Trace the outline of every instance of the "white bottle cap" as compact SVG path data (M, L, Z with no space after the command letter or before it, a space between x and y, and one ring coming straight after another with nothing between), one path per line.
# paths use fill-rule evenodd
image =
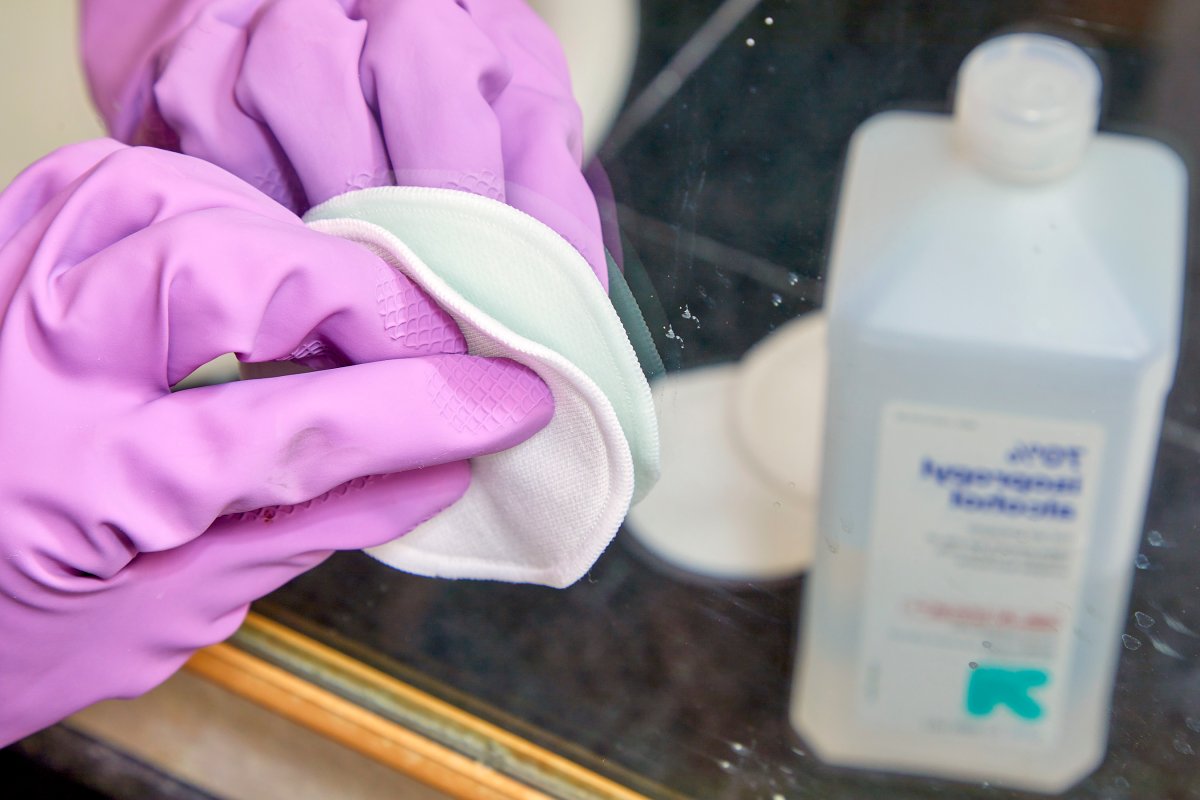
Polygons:
M1018 181L1043 181L1063 176L1078 165L1097 128L1102 80L1097 65L1082 49L1064 40L1041 34L1011 34L992 39L975 48L965 60L959 72L954 115L958 144L971 158L996 176Z

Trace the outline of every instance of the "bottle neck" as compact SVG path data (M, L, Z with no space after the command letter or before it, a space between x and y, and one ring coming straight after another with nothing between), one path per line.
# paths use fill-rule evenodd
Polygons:
M967 158L993 177L1020 183L1042 183L1060 179L1078 167L1096 133L1101 85L1098 67L1084 51L1063 40L1039 34L1013 34L992 39L975 49L965 60L959 74L954 113L956 146Z

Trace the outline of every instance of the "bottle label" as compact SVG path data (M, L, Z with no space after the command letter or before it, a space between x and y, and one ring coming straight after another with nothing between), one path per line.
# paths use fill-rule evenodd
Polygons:
M867 576L862 658L857 678L860 711L871 725L886 729L940 733L1035 746L1051 745L1061 732L1085 556L1090 536L1104 436L1098 425L893 403L883 410Z

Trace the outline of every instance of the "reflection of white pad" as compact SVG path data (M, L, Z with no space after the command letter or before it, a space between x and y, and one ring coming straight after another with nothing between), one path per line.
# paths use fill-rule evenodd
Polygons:
M656 381L653 388L660 416L663 474L654 492L630 512L626 529L651 552L684 571L730 580L770 580L792 576L808 568L815 538L816 506L824 409L826 351L824 316L815 312L789 323L753 348L741 363L671 373Z
M531 367L554 393L555 416L541 432L509 450L472 459L472 482L462 499L404 536L367 552L385 563L410 572L440 577L483 578L565 587L583 575L614 536L633 499L650 488L658 475L658 435L649 389L618 316L587 263L566 241L536 220L499 202L452 190L392 187L351 192L312 209L304 218L312 228L367 245L420 286L461 328L471 354L510 358Z
M733 403L735 438L747 458L777 490L782 490L799 505L815 507L819 484L821 444L823 434L827 359L825 317L819 311L797 318L762 340L743 357Z

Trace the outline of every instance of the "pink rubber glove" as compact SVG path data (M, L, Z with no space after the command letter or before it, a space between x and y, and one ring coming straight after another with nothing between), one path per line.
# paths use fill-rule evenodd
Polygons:
M104 140L65 148L24 172L0 199L0 746L101 699L141 694L173 673L195 649L226 639L242 621L248 604L323 560L331 550L370 547L401 535L459 498L469 482L467 458L518 444L549 421L553 404L545 384L514 362L466 356L459 330L423 294L364 247L308 230L290 212L219 168L186 156ZM228 351L255 361L289 357L353 365L301 375L170 392L171 386L211 358Z
M393 184L461 189L503 201L541 220L575 245L607 288L607 271L597 206L581 170L582 117L571 91L565 59L553 34L521 0L158 0L132 3L127 0L83 0L84 59L94 98L113 135L124 141L178 150L224 167L298 213L348 190Z

